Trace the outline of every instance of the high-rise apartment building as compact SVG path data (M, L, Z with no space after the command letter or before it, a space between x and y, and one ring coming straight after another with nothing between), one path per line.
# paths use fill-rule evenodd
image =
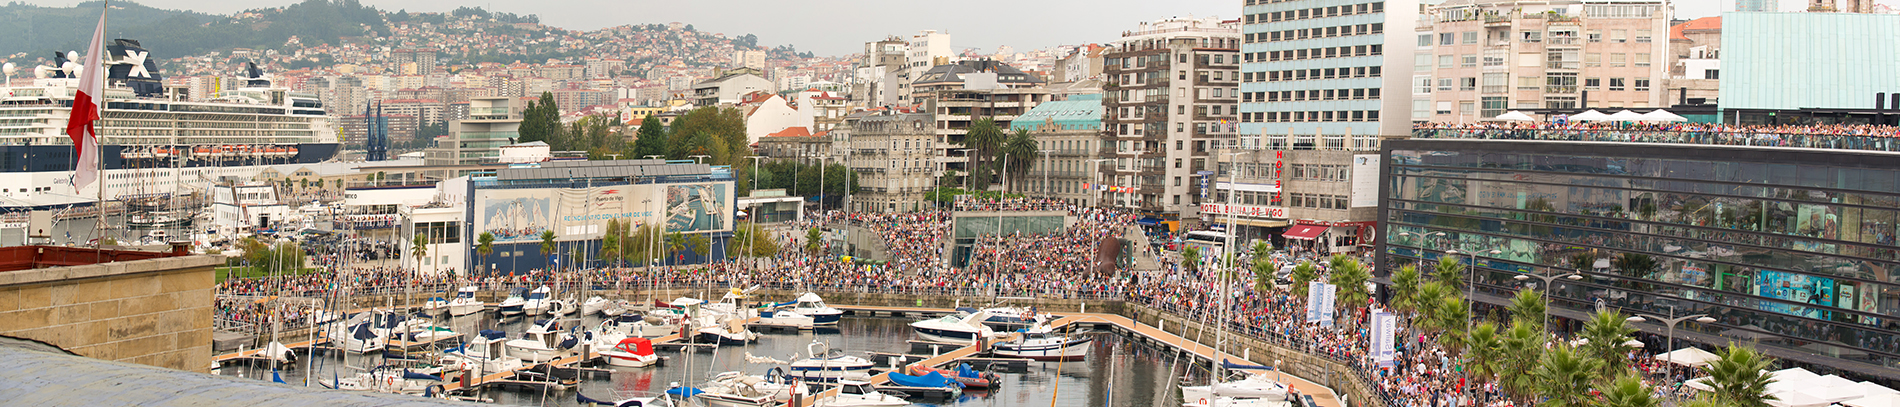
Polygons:
M761 50L737 50L733 52L733 68L750 68L763 72L767 71L766 62L766 52Z
M1668 47L1669 11L1666 0L1630 1L1610 3L1576 1L1534 2L1506 0L1450 3L1428 8L1423 24L1417 26L1411 90L1411 120L1419 121L1467 123L1485 120L1514 109L1608 109L1666 106L1663 84L1674 61Z
M501 146L514 143L519 137L519 128L522 120L516 99L509 97L479 97L471 99L468 119L450 121L449 126L450 135L438 137L432 146L424 150L424 165L467 165L496 162Z
M1229 231L1242 240L1267 239L1280 246L1299 245L1319 252L1356 250L1367 225L1376 221L1376 212L1369 208L1377 192L1376 174L1366 174L1366 155L1378 149L1380 138L1408 135L1412 119L1406 116L1408 80L1412 78L1412 27L1418 23L1418 1L1244 0L1240 114L1240 144L1210 155L1207 198L1200 206L1203 222L1235 226Z
M908 44L908 54L906 63L910 68L915 68L920 72L938 64L941 58L945 64L954 54L951 45L951 35L946 32L940 32L936 30L922 30L921 32L910 37Z
M1193 179L1208 167L1211 151L1235 143L1239 128L1240 55L1241 33L1237 21L1223 21L1213 18L1195 19L1171 18L1143 24L1125 33L1104 55L1103 77L1109 82L1103 104L1102 158L1114 160L1100 165L1107 191L1100 205L1127 209L1151 217L1174 219L1197 216L1198 190Z
M431 48L400 48L391 51L391 66L399 69L406 64L414 63L414 70L405 74L424 74L432 72L437 59L437 49Z

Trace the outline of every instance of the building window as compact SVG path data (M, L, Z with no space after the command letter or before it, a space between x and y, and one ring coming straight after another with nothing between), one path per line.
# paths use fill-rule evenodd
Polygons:
M1602 53L1585 53L1584 66L1587 67L1600 67L1602 63Z
M1482 104L1480 113L1480 117L1488 118L1495 117L1504 113L1507 105L1507 99L1504 97L1483 97L1481 100Z
M1621 91L1625 90L1625 78L1609 78L1609 91Z
M1533 75L1529 76L1521 76L1517 78L1516 88L1520 90L1540 90L1544 84L1542 76Z
M1625 67L1627 59L1627 54L1623 53L1610 53L1609 67Z
M1465 116L1471 116L1476 113L1475 110L1475 102L1460 102L1458 108L1458 114Z
M1429 48L1432 44L1432 38L1430 34L1419 34L1417 40L1417 46L1423 48Z
M1652 34L1651 30L1636 30L1634 37L1636 43L1650 43L1652 40Z
M1455 44L1456 37L1457 33L1439 33L1439 45L1444 46L1449 46Z
M1455 82L1456 78L1439 78L1438 81L1438 91L1451 91L1453 87L1453 83Z
M1414 120L1429 120L1432 115L1432 101L1428 99L1413 99L1413 111L1412 116Z
M1650 79L1646 78L1633 78L1634 86L1634 91L1650 91Z
M1462 33L1462 44L1478 44L1478 32L1474 31L1468 31Z
M1497 73L1483 73L1483 93L1502 93L1507 91L1507 86L1508 74L1499 72Z
M1537 43L1542 41L1543 31L1527 30L1524 31L1520 31L1520 39L1525 43Z
M1651 54L1647 53L1636 53L1634 59L1634 66L1639 67L1646 67L1650 66L1651 60Z
M1588 42L1594 43L1598 43L1602 41L1603 34L1601 30L1588 30L1586 34Z
M1477 77L1464 77L1459 79L1459 91L1475 91L1477 86Z
M1449 115L1453 113L1451 110L1454 102L1448 101L1440 101L1436 103L1435 115Z
M1478 57L1474 54L1465 54L1460 56L1461 60L1460 67L1476 67L1478 62Z
M1611 34L1610 41L1613 43L1623 43L1627 42L1627 35L1628 30L1617 29L1615 30L1611 30Z
M1438 55L1438 68L1453 68L1456 60L1454 55Z
M1601 86L1601 78L1585 78L1583 82L1583 90L1598 90Z
M1508 50L1499 49L1495 50L1486 50L1484 53L1483 65L1487 67L1494 66L1500 66L1504 65L1508 54Z

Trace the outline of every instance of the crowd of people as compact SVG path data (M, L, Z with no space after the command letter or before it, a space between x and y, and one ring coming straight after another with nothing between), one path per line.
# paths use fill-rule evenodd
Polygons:
M1708 123L1619 123L1597 122L1486 122L1462 124L1427 123L1414 126L1414 138L1448 138L1625 142L1760 146L1886 151L1900 151L1900 127L1883 125L1851 124L1787 125L1747 125Z
M354 267L342 262L313 275L283 277L275 281L233 280L220 283L220 293L242 295L289 295L319 298L332 292L418 287L446 290L455 285L477 285L487 289L508 289L589 281L597 287L635 289L651 286L726 287L760 285L777 288L823 291L902 290L915 293L999 293L1007 295L1120 298L1204 322L1225 321L1232 330L1292 346L1357 367L1381 395L1404 406L1511 405L1490 383L1469 389L1461 368L1432 335L1401 328L1395 367L1378 369L1372 362L1364 311L1378 304L1349 307L1332 328L1306 322L1305 299L1282 285L1256 284L1250 270L1251 256L1242 254L1235 271L1224 271L1210 255L1200 265L1185 265L1176 252L1138 248L1136 255L1154 258L1159 267L1125 267L1109 273L1098 273L1097 248L1106 238L1142 235L1132 214L1110 209L1073 206L1052 200L968 200L960 207L976 209L1067 211L1075 223L1045 233L1005 230L1003 234L975 232L966 267L958 267L944 255L953 227L953 212L877 213L822 212L788 224L775 235L782 248L774 257L652 268L598 268L575 272L539 270L509 275L457 275L453 273L412 273L401 267ZM810 227L854 224L877 235L890 262L845 261L839 254L808 251L802 241ZM1312 262L1324 276L1327 261L1317 253L1280 250L1269 255L1274 270L1302 262ZM239 300L219 301L219 317L234 321L257 321L260 310ZM1476 400L1467 399L1466 390L1475 390Z

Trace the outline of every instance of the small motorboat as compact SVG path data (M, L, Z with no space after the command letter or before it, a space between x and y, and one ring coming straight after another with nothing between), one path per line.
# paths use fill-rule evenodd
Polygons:
M631 303L624 300L616 300L610 302L607 306L600 311L601 315L605 317L616 317L625 314L633 308Z
M566 316L574 313L580 309L573 300L566 299L549 300L548 314L555 316Z
M446 314L449 310L449 300L439 297L432 297L425 301L421 309L424 314L435 316Z
M516 370L526 366L521 359L506 354L505 345L506 339L504 331L483 330L463 345L445 350L441 361L445 364L452 364L463 370L487 373Z
M608 401L591 398L576 391L576 399L579 404L618 407L671 407L675 406L672 399L662 394L647 394L643 392L635 392L618 397L616 401ZM623 393L619 391L615 393Z
M703 317L702 320L709 320L716 321L695 330L697 343L712 343L722 345L743 345L757 341L758 335L744 327L741 320L734 318L729 318L721 320L711 317Z
M547 286L541 286L528 293L523 308L524 314L532 316L546 314L549 310L551 306L551 300L547 299L551 292L551 288Z
M911 323L910 325L919 336L928 341L963 344L974 344L979 337L996 337L996 333L983 323L989 316L985 311L974 314L964 314L952 315Z
M958 382L935 372L931 372L920 376L916 376L892 372L886 375L893 387L900 388L908 394L915 392L914 396L939 395L946 395L952 398L960 394L964 386Z
M583 301L580 308L581 315L584 316L600 313L612 305L613 302L598 296L592 296Z
M609 365L627 367L642 367L651 366L659 362L660 358L653 350L651 341L645 338L626 338L621 340L613 348L605 350L599 352Z
M629 336L635 336L653 338L674 334L680 332L680 325L686 320L686 315L682 310L670 308L656 308L646 312L627 326Z
M807 396L810 392L807 386L785 380L782 376L769 372L764 376L748 375L738 372L725 372L716 376L704 386L697 389L699 393L691 397L710 407L752 407L777 406L789 400L794 396Z
M828 306L820 296L807 292L799 296L790 309L801 315L812 318L814 324L823 325L830 325L837 324L841 319L843 311Z
M1048 325L1041 324L1016 331L1022 336L1014 340L995 344L992 351L998 356L1024 358L1041 361L1075 361L1086 360L1092 338L1076 335L1065 335L1054 333Z
M458 290L455 298L449 301L448 307L450 316L464 316L473 314L484 310L486 304L474 297L479 288L475 286L464 286Z
M874 364L871 360L860 357L847 355L843 350L829 349L826 343L815 341L807 345L810 357L790 363L788 377L815 382L828 382L843 379L865 380L871 376L870 371Z
M508 354L528 362L544 362L561 358L572 354L571 349L578 344L578 339L570 335L566 335L561 332L557 322L551 318L547 320L535 321L534 325L528 328L521 338L507 341L505 345Z
M282 363L294 363L297 358L295 352L280 342L276 341L272 341L263 348L244 356L272 360Z
M498 313L505 317L508 316L516 316L525 314L525 309L526 301L520 290L517 290L508 297L498 304Z
M755 324L767 327L801 330L811 330L816 326L815 319L790 310L777 310L779 311L761 312L761 317Z
M919 364L911 365L907 374L916 375L924 375L935 372L963 384L965 388L980 389L985 389L1000 385L1000 378L993 373L976 371L966 363L959 363L956 369L940 369Z
M823 407L864 407L887 406L909 406L910 402L900 397L878 391L868 381L852 380L841 380L836 383L840 388L839 394L831 398L821 399L813 405Z
M361 313L344 324L348 329L330 331L328 335L331 343L347 352L360 354L380 351L384 349L385 343L385 337L372 328L375 322L370 320L367 313Z

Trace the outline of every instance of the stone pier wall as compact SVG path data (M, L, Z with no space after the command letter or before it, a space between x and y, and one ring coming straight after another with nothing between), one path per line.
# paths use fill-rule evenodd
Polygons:
M211 364L214 267L223 264L222 256L186 256L154 259L0 272L0 334L42 341L87 357L207 373Z

